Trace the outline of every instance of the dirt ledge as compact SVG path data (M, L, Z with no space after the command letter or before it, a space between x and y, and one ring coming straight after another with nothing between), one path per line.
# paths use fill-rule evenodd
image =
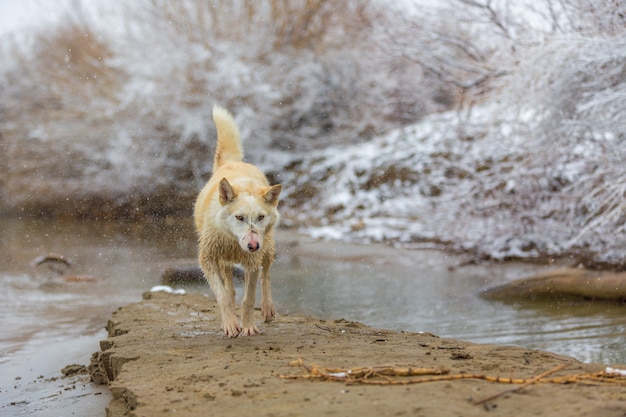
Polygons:
M556 376L601 371L605 365L580 363L574 359L550 353L507 346L480 345L423 334L386 331L343 320L325 321L298 315L280 316L271 324L260 323L261 336L225 339L219 330L219 321L215 300L199 295L175 295L164 293L145 293L143 301L123 307L114 313L108 324L109 338L101 342L102 351L94 354L90 370L94 382L108 383L114 398L107 409L108 416L227 416L305 416L338 415L482 416L493 410L498 415L532 416L557 414L561 415L623 417L626 413L626 389L616 384L543 384L530 386L516 393L507 394L478 406L470 402L516 386L477 380L463 380L392 386L349 385L339 382L299 379L282 379L277 375L302 373L301 369L288 366L291 361L301 358L306 362L333 368L352 368L378 365L447 368L453 373L477 373L503 377L530 378L561 364L569 365Z

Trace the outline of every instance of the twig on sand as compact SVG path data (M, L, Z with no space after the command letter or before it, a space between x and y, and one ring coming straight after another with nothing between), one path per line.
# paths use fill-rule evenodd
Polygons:
M521 385L513 389L506 390L473 402L476 406L509 393L519 392L531 385L548 383L555 384L584 383L612 383L626 386L626 375L606 370L602 372L576 374L547 378L547 377L564 369L571 364L562 364L531 378L511 378L481 374L472 374L468 373L450 374L450 370L443 368L429 368L407 367L379 366L352 368L327 368L312 364L306 364L301 358L290 362L289 366L296 366L306 370L304 374L278 375L282 379L315 379L326 381L344 382L346 384L392 385L404 385L442 381L449 381L471 379L506 384L514 384Z
M518 392L528 387L529 386L538 382L544 378L566 368L570 364L562 364L545 372L530 379L530 380L515 388L505 390L476 401L473 401L473 404L478 405L482 404L486 402L497 398L505 394Z
M400 376L441 375L447 374L450 370L443 368L424 368L406 367L378 366L347 369L335 368L324 368L314 364L306 365L300 357L300 359L290 362L290 366L298 366L306 370L308 374L290 375L279 375L279 377L286 379L296 379L307 378L346 382L347 383L367 383L371 378L378 377L382 377L382 380L375 380L379 385L392 384L392 380L388 379L389 376Z

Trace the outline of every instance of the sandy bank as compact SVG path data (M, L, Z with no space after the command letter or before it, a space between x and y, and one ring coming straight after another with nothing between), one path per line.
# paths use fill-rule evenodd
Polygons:
M301 358L304 363L330 368L356 368L383 365L397 369L433 368L451 375L471 374L509 378L533 378L562 364L566 367L548 378L589 374L602 371L605 365L583 364L571 358L550 353L507 346L479 345L430 335L379 330L343 320L325 321L298 315L280 316L272 324L260 324L261 336L226 339L220 334L218 313L214 300L198 295L175 295L163 293L147 293L143 301L123 307L114 313L108 324L109 338L101 342L102 351L93 354L91 372L94 380L108 384L114 397L108 408L108 416L256 416L384 415L439 416L479 416L496 409L499 415L532 416L538 415L623 416L626 412L626 391L624 379L607 382L589 379L568 383L539 383L475 404L493 395L522 386L475 379L459 379L403 385L366 385L307 378L285 379L279 375L308 375L307 371L290 363ZM415 377L391 376L369 379L380 383L406 382Z

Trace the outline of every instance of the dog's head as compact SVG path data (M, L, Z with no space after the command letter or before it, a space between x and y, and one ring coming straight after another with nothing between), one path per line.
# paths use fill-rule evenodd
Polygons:
M222 178L219 187L219 200L224 209L225 217L225 224L238 240L239 245L244 251L252 253L259 251L262 247L265 234L278 222L279 217L277 209L281 188L280 184L251 190L239 191L230 184L226 178Z

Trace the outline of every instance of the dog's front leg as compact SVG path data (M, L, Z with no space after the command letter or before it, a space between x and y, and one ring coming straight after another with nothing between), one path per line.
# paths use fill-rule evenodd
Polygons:
M211 263L207 265L203 264L203 269L212 290L216 298L220 310L222 322L222 328L226 337L237 337L241 331L241 328L238 321L235 310L235 304L234 297L230 290L232 286L232 281L228 289L224 284L227 279L232 280L232 274L228 277L222 276L224 270L217 265Z
M232 305L235 306L235 290L233 282L233 264L221 264L221 275L223 278L224 286L228 295L230 296Z
M254 323L254 307L256 296L256 288L259 272L257 269L245 268L245 290L242 302L242 325L243 323L242 335L247 336L257 334L261 333L260 332Z
M270 264L266 264L263 268L261 275L261 284L262 298L261 309L264 322L270 322L274 319L275 315L275 311L273 303L271 291Z

